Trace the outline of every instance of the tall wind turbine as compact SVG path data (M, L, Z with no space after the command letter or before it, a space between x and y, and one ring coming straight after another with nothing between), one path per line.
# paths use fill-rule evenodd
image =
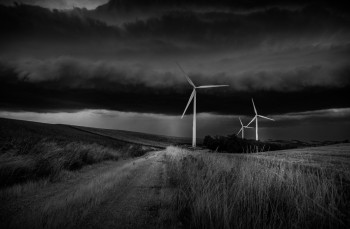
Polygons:
M193 132L192 143L192 147L196 147L196 89L208 88L221 87L230 86L228 85L211 85L195 86L195 85L186 73L178 63L176 63L186 78L188 82L193 88L193 90L185 109L182 115L181 119L183 118L189 105L193 98L193 127L192 134Z
M258 141L258 117L261 118L267 119L272 121L276 121L275 120L261 115L258 115L253 99L252 100L252 101L254 109L255 115L253 119L249 122L247 126L249 126L255 119L256 123L256 141Z
M242 133L242 139L244 139L244 129L247 128L253 128L248 126L249 125L245 126L244 126L239 116L239 120L241 124L241 128L237 134L238 135L241 131Z

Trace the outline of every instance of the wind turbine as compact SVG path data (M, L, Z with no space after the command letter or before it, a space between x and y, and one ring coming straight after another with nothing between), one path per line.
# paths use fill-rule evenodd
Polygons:
M258 115L253 99L252 100L252 101L254 109L255 115L253 119L249 122L247 126L249 126L255 119L256 123L256 141L258 141L258 117L261 118L267 119L272 121L276 121L275 120L261 115Z
M244 128L253 128L248 126L249 125L245 126L244 126L239 116L239 120L241 124L241 128L237 134L238 135L241 131L242 133L242 139L244 139Z
M228 85L211 85L195 86L195 84L194 84L186 73L178 63L176 63L186 78L188 82L193 88L193 90L185 109L182 115L181 119L183 118L189 105L193 98L193 124L192 135L193 133L192 142L192 147L196 147L196 89L211 88L217 87L221 87L230 86Z

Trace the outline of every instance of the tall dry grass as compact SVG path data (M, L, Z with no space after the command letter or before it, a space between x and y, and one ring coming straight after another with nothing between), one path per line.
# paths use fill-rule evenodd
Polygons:
M107 160L117 160L122 157L138 157L153 149L139 145L127 143L77 130L68 126L58 125L54 125L14 120L0 118L0 189L17 184L25 183L42 179L49 179L49 181L54 181L62 177L62 171L70 171L77 170L86 165L97 163Z
M291 166L286 163L272 163L265 160L260 160L244 155L230 158L213 156L209 154L192 154L180 149L172 147L167 149L169 167L168 171L169 181L177 189L174 199L175 208L181 220L190 228L349 228L349 190L348 177L343 177L320 168L311 170L301 166Z
M93 143L94 144L89 144L78 142L72 142L65 144L59 144L56 142L44 139L38 142L37 142L24 153L14 150L10 150L4 154L0 154L0 175L1 187L7 186L31 180L36 180L42 178L48 178L52 180L59 178L60 174L63 170L75 170L79 169L85 165L97 163L106 160L117 160L121 157L121 152L110 148Z

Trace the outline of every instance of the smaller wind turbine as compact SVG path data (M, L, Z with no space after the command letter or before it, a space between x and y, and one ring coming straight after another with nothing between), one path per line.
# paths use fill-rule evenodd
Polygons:
M222 87L226 87L230 85L211 85L195 86L195 85L192 81L187 74L178 63L176 63L184 75L188 82L193 88L192 94L191 95L189 99L185 109L181 117L181 119L183 118L192 100L193 100L193 118L192 137L192 147L196 148L196 89L211 88Z
M261 115L258 115L253 99L252 100L252 101L254 109L255 114L254 118L246 125L249 126L255 119L256 123L256 141L258 141L258 118L262 118L267 119L272 121L276 121L275 120Z
M241 128L237 134L238 135L241 131L242 133L242 139L244 139L244 129L247 128L253 128L248 126L249 125L245 126L244 126L239 116L239 120L241 124Z

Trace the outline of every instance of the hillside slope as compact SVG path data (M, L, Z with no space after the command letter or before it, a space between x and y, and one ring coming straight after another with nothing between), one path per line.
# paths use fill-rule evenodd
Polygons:
M102 136L110 137L118 140L138 144L149 146L159 147L164 148L170 145L174 145L191 144L191 139L189 138L174 137L161 135L156 135L138 132L119 130L106 129L86 127L74 126L70 126L73 128Z

